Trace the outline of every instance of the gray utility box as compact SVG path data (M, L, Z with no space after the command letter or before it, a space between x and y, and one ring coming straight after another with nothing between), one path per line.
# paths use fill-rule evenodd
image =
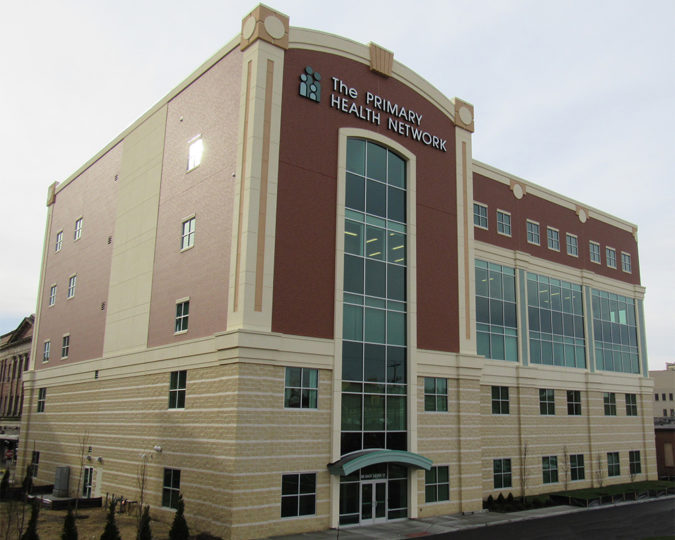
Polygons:
M69 493L69 480L70 466L61 466L56 468L55 475L55 479L53 493L54 497L68 497Z

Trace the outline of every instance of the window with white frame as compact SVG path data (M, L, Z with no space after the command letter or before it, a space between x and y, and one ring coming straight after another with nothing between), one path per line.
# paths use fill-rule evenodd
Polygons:
M508 488L512 487L512 480L511 459L509 458L493 459L493 481L494 489Z
M617 268L616 251L615 249L610 247L606 247L606 259L607 265L608 267L616 269Z
M49 360L50 356L50 350L51 344L50 340L46 340L43 345L43 362L47 362Z
M429 503L445 501L449 500L449 466L436 466L425 472L425 502Z
M179 371L174 371L170 373L169 401L168 408L171 409L181 409L185 408L186 390L186 380L187 370L181 370Z
M289 408L317 408L318 392L318 370L311 368L287 367L285 371L285 382L284 407Z
M630 475L636 475L641 473L641 458L639 449L633 451L629 451L629 469Z
M536 245L540 245L540 227L539 223L527 219L526 225L527 237L527 242Z
M571 454L570 457L570 477L572 481L585 480L585 475L584 454Z
M448 409L448 401L447 378L425 377L424 380L424 410L429 411L446 412Z
M70 340L70 336L65 334L62 338L62 342L61 357L62 358L64 359L68 357L69 353Z
M589 241L589 249L590 259L592 263L601 264L601 259L600 244L593 241Z
M543 482L544 484L557 483L558 481L558 467L557 456L542 456L542 464Z
M75 222L74 231L74 240L76 240L80 239L82 235L83 223L83 218L79 217Z
M189 171L197 167L201 164L204 148L203 140L200 135L189 142L188 155L188 159L187 170Z
M553 389L539 389L540 411L540 415L555 415L555 397Z
M58 232L57 232L56 236L55 249L56 253L62 249L63 241L63 232L62 230Z
M501 386L492 386L491 391L491 402L492 414L509 414L509 388Z
M190 248L194 245L196 218L193 216L182 222L181 249L184 250Z
M67 292L67 298L72 298L73 296L74 298L76 285L77 277L78 276L74 275L69 278L69 280Z
M35 478L38 476L39 463L40 457L40 452L38 451L33 450L32 452L30 468L31 472L31 476Z
M603 392L604 416L616 416L617 413L616 408L616 397L615 393L611 392Z
M474 225L479 228L488 229L488 209L486 205L479 203L474 202L473 205L474 221Z
M638 416L637 399L636 394L632 393L625 394L626 412L626 416Z
M176 304L175 333L187 332L188 328L189 310L190 305L189 298L184 300L179 300Z
M49 300L48 305L52 307L55 303L55 299L57 290L57 285L53 285L50 287Z
M316 513L316 473L301 473L299 474L286 474L282 475L281 506L281 516L282 518L312 515Z
M547 226L547 240L548 248L552 250L560 251L560 244L559 231L556 229Z
M568 415L575 416L579 416L582 414L581 399L580 391L573 391L567 390L567 403Z
M631 255L627 253L623 252L622 251L621 256L622 270L627 273L631 273L632 272L632 268Z
M164 468L164 476L162 492L162 506L175 509L178 507L178 503L180 491L180 484L181 470L177 469Z
M508 236L511 236L511 215L509 212L498 210L497 213L497 225L498 233Z
M608 472L608 476L611 477L620 476L620 458L618 452L608 452L607 455Z
M37 412L40 413L45 411L46 397L47 388L39 388L38 391L37 408Z
M567 254L571 256L578 257L578 240L577 236L569 233L566 233L566 242Z

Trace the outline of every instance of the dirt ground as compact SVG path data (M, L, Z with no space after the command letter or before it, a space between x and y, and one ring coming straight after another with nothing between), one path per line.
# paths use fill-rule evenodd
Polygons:
M87 508L79 511L79 517L76 521L79 540L98 540L103 532L106 520L106 511L101 508ZM60 540L66 510L60 511L48 510L44 508L40 510L37 532L41 540ZM135 540L137 528L136 516L132 514L116 514L116 521L122 540ZM8 511L8 503L2 502L0 506L0 540L15 540L19 538L14 517L11 521L9 535L7 531ZM152 520L151 525L152 535L154 539L160 540L168 538L170 524L160 522ZM24 531L30 515L30 507L26 506Z

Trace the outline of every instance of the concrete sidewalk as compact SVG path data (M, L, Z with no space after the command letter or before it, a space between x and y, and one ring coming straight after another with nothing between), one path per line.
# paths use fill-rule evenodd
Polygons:
M652 498L638 501L630 501L587 508L563 505L528 510L508 513L500 513L483 511L471 514L445 515L419 519L395 521L381 524L346 528L338 530L334 529L316 532L284 536L270 537L270 540L324 540L340 538L348 540L371 540L376 539L389 540L415 538L430 535L502 524L518 521L542 518L630 504L636 504L656 500ZM675 499L673 495L659 498L659 499L670 498Z

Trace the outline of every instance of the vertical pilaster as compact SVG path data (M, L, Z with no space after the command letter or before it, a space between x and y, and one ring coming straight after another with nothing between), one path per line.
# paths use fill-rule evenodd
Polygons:
M230 303L228 307L228 329L271 330L275 231L284 54L288 44L288 17L261 5L242 21L241 47L244 51L243 58L237 175L238 180L235 191L233 233L230 281Z
M475 317L475 296L473 214L473 186L471 134L474 130L474 110L472 105L455 97L456 175L457 197L458 276L459 351L463 354L476 354Z
M517 274L518 300L518 318L518 338L520 345L520 362L523 366L527 366L529 357L528 352L529 331L528 306L526 272L522 269L518 269Z

